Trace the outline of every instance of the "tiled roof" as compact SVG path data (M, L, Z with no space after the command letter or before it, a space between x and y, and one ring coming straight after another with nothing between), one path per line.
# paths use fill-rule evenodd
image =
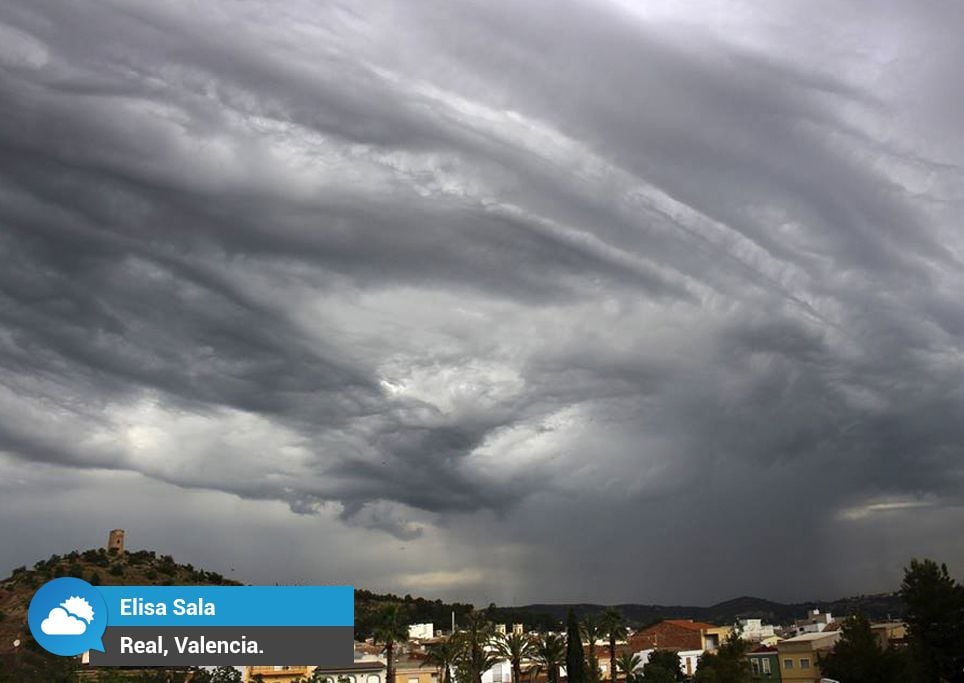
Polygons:
M694 630L705 630L718 628L717 626L704 622L699 622L687 619L667 619L662 622Z
M761 645L756 648L750 652L750 654L767 653L774 653L778 652L777 648L775 647L765 645Z

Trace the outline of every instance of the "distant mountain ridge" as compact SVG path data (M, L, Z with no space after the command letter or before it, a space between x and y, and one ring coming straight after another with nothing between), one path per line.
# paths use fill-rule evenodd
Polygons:
M633 626L640 627L666 618L687 618L719 624L732 624L739 618L762 618L765 623L786 624L805 617L808 611L815 609L842 616L861 612L872 620L899 619L904 613L904 604L896 592L849 597L830 601L817 601L801 603L782 603L751 596L742 596L710 606L625 604L614 605ZM606 609L607 605L576 603L572 604L532 604L503 609L522 614L546 615L556 620L564 619L570 607L581 617L590 614L596 614Z

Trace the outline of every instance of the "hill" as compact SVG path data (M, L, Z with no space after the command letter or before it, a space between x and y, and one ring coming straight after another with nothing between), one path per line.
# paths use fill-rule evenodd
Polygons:
M74 551L62 556L56 555L36 563L32 568L22 567L14 569L11 575L0 582L0 655L13 652L15 640L27 641L27 609L35 589L50 579L67 576L83 579L94 585L241 585L237 582L228 579L217 573L196 569L191 565L176 564L172 557L145 550L112 554L103 548L84 551Z
M791 624L794 620L803 618L809 610L815 609L841 616L850 615L860 611L872 620L882 620L902 617L904 606L899 596L893 593L849 597L831 601L818 601L803 603L781 603L755 597L744 596L709 606L619 604L615 606L631 625L638 628L667 618L687 618L719 624L732 624L739 618L762 618L767 623L778 624ZM514 613L525 615L535 615L544 620L547 616L554 621L563 621L570 607L581 617L602 612L608 606L595 604L532 604L509 609Z

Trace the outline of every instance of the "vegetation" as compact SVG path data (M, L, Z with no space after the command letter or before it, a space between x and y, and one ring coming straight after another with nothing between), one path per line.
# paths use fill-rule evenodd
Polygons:
M395 650L398 643L406 644L408 637L407 625L403 621L403 613L398 605L389 605L383 612L379 623L375 630L374 637L375 642L383 644L386 657L386 681L395 681Z
M437 629L450 629L451 617L454 611L457 620L461 623L473 609L472 605L463 603L445 603L440 600L429 600L420 597L416 598L410 595L400 596L393 594L379 594L356 588L355 595L356 608L355 623L356 638L363 640L372 636L383 611L389 605L398 605L412 623L433 623Z
M582 635L586 642L587 646L586 666L587 668L587 683L599 683L600 677L599 664L596 649L596 641L601 637L602 633L598 620L591 615L583 618L581 629Z
M533 650L533 644L525 633L510 633L502 636L495 641L496 650L500 657L510 662L512 670L512 683L522 683L521 665L523 660L529 658ZM449 683L446 681L440 680L440 683Z
M626 626L621 613L614 608L609 608L602 613L600 624L602 630L609 642L608 643L610 663L609 671L611 676L615 677L617 670L617 666L616 647L617 641L624 639L628 636L628 630Z
M640 678L637 669L641 661L639 655L626 651L624 651L617 656L616 661L616 667L613 671L621 672L625 677L627 683L635 683Z
M241 672L234 668L225 666L216 668L212 671L199 670L195 670L191 679L190 677L190 683L242 683L243 678Z
M675 652L657 649L651 653L649 659L643 668L643 682L648 683L673 683L685 680L680 664L680 658Z
M385 650L390 677L394 677L399 647L408 640L408 624L428 621L445 627L454 610L461 628L449 639L429 648L426 664L439 670L439 683L480 683L482 674L497 661L511 662L513 683L523 683L522 662L533 661L552 683L559 683L560 667L566 665L569 680L575 683L598 683L598 663L594 645L598 638L608 641L610 670L626 675L627 683L675 683L684 679L675 653L656 650L639 672L639 659L628 652L617 656L617 642L627 637L627 625L621 612L613 608L587 613L579 623L577 609L569 609L566 638L548 632L535 639L522 634L495 635L492 621L520 621L525 611L500 610L494 604L479 612L461 603L449 604L407 596L381 595L356 590L356 616L362 624L355 632L360 639L372 634ZM964 650L964 587L951 578L946 567L929 560L914 560L907 566L898 599L906 608L908 647L895 649L880 646L867 618L859 615L845 621L837 646L819 661L824 675L849 683L912 681L916 683L942 683L960 677ZM96 549L53 556L30 567L17 567L0 585L0 642L24 641L15 651L0 651L0 683L77 683L76 660L47 655L25 632L26 606L35 587L57 576L82 576L92 583L157 583L186 585L235 583L216 573L203 571L149 551L114 553ZM102 670L84 680L106 683L127 681L167 683L235 683L241 679L238 671L226 667L213 671L196 669ZM716 652L702 655L694 683L742 683L749 680L746 646L739 637L731 637ZM587 658L583 645L589 645Z
M473 612L467 616L466 627L453 635L458 651L457 661L458 665L456 671L460 679L458 683L481 683L482 675L498 661L498 657L490 647L494 637L494 629L483 613Z
M747 645L739 635L734 633L719 647L715 653L705 653L699 657L694 683L750 683L750 665L746 657Z
M432 645L427 649L427 655L423 666L434 666L439 674L439 683L452 683L452 671L456 666L459 654L456 641L455 639L448 639Z
M566 644L560 636L552 633L544 633L537 639L534 651L534 658L537 664L536 671L545 671L549 683L559 683L559 668L563 663L565 656Z
M845 619L841 629L841 637L829 654L820 658L819 663L823 675L828 678L855 683L896 683L907 680L906 659L903 653L893 648L882 649L872 630L869 620L861 614Z
M574 610L570 609L567 621L567 635L566 642L567 646L566 661L567 678L569 683L586 683L586 664L584 651L582 643L580 625Z
M911 660L917 679L924 683L953 680L955 675L960 676L962 667L961 658L964 654L964 588L950 577L946 566L927 559L920 561L914 558L906 569L901 588L901 594L907 606L905 620L908 625Z

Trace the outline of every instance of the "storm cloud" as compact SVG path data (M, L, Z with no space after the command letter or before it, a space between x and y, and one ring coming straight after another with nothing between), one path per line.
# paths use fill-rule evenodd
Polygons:
M959 525L964 521L964 233L964 119L959 89L964 11L945 3L791 3L469 2L60 2L32 0L0 6L0 510L13 523L0 533L2 563L11 567L69 547L97 545L110 526L128 527L133 541L250 581L347 581L371 588L500 603L552 600L705 602L747 593L794 599L893 589L909 556L925 553L964 567Z

